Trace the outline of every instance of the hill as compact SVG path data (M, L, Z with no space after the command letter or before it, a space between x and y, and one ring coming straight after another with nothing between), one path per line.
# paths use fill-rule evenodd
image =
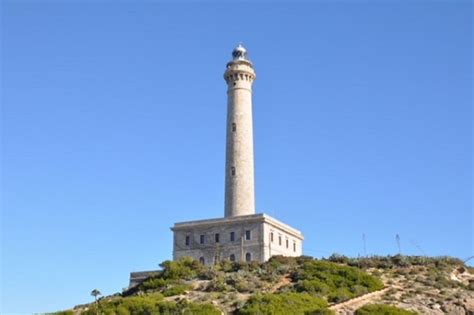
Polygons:
M209 268L188 257L175 262L167 260L161 264L161 271L134 287L111 296L106 296L91 304L77 306L72 310L54 313L60 315L81 314L85 315L106 314L234 314L238 315L251 314L359 314L474 314L474 271L458 259L447 257L392 256L382 257L352 258L338 255L333 255L327 259L319 260L304 256L295 258L277 256L264 263L233 263L225 261Z

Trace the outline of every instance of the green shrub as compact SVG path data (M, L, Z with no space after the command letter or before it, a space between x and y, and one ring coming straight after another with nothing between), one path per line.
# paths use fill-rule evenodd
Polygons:
M338 303L346 301L357 295L354 294L346 288L345 287L341 287L331 291L328 296L328 301L335 303Z
M327 297L330 302L341 302L354 297L383 288L384 286L381 280L364 272L359 269L326 261L311 260L313 261L306 260L292 275L293 280L297 282L295 286L296 291L301 292L306 292L321 296Z
M163 297L160 295L156 295L152 296L147 296L120 298L115 299L111 300L101 300L98 304L94 304L86 311L80 314L89 315L95 315L98 313L106 315L113 315L117 314L124 315L159 314L158 309L158 305ZM97 307L100 310L97 313Z
M302 280L297 283L296 286L297 291L302 292L306 292L323 296L325 296L329 294L333 288L332 288L325 283L325 282L318 279L313 279L315 280Z
M167 284L168 286L169 281L162 278L154 277L150 277L152 278L149 278L140 284L140 290L146 291L149 290L158 290L164 288Z
M163 296L159 295L154 295L152 296L139 296L123 298L120 298L108 301L101 301L98 306L94 304L86 311L80 314L83 315L95 315L99 313L103 315L179 315L183 314L192 315L219 315L222 313L211 304L201 304L186 302L177 303L168 301L163 301Z
M323 311L327 312L327 302L320 298L318 298L306 293L289 293L273 294L269 293L263 295L259 294L252 296L243 307L237 311L237 314L242 315L249 315L253 314L266 315L278 315L282 314L287 315L316 314L319 312Z
M206 267L199 262L190 257L184 257L176 261L171 261L167 260L160 264L160 267L162 267L161 278L167 279L190 280L197 277L199 273L203 271Z
M369 304L371 305L366 305L356 310L355 315L414 315L418 314L416 312L403 309L395 307L395 306L379 304Z
M204 304L188 303L183 309L182 313L179 314L192 315L221 315L221 311L217 309L217 308L210 304Z
M226 283L224 276L218 276L211 280L206 288L206 291L212 292L210 291L220 292L228 291L229 287Z
M178 285L173 285L163 290L162 294L166 297L171 296L184 294L187 291L191 289L191 286L190 285L180 284L176 284Z
M368 257L350 258L342 255L332 254L327 260L338 263L345 264L365 269L370 268L376 268L389 269L397 267L422 266L431 266L442 269L447 268L451 268L457 265L464 265L462 261L456 258L443 256L439 257L411 256L396 255L392 256L374 256Z

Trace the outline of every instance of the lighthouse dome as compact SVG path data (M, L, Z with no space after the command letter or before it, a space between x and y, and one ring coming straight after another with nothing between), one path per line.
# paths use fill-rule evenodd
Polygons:
M233 50L232 55L234 60L248 60L247 57L247 50L239 42L239 45Z

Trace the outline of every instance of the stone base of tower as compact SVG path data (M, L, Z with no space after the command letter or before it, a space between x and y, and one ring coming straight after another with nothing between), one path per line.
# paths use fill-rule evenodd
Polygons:
M177 223L170 229L174 232L173 251L173 259L176 260L182 257L188 256L200 261L207 265L211 265L221 260L240 261L254 261L263 262L276 255L291 256L302 256L303 236L301 232L265 214L250 215L213 219Z

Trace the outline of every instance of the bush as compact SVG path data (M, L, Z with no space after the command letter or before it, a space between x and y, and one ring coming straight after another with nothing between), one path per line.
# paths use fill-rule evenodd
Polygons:
M211 292L209 291L222 292L227 291L229 288L227 284L226 283L224 276L218 276L211 280L205 290Z
M154 295L152 296L140 296L114 299L114 300L100 302L98 306L100 312L97 312L97 305L93 305L86 311L80 314L83 315L95 315L98 313L105 315L158 315L162 314L175 315L181 314L194 315L220 315L222 312L210 304L201 304L186 302L174 303L176 302L163 301L163 297L160 295Z
M261 315L278 315L282 314L287 315L316 314L329 314L327 308L327 302L320 298L318 298L306 293L291 293L271 294L272 293L263 295L259 294L252 296L247 303L242 308L237 311L237 314L242 315L260 314Z
M180 314L191 315L221 315L221 311L214 307L213 305L209 304L203 304L189 303L188 305L183 308L183 312Z
M166 297L183 294L187 291L191 289L191 287L190 285L180 284L176 284L178 285L173 285L163 290L162 294Z
M355 315L414 315L419 314L415 312L403 309L388 305L378 304L369 304L371 305L366 305L356 310Z
M151 290L158 290L164 288L167 284L168 286L169 281L162 278L155 277L151 277L146 280L139 285L140 290L144 291Z
M338 263L345 264L365 269L370 268L376 268L389 269L397 267L424 266L432 266L439 269L450 268L457 265L465 265L462 261L456 258L443 256L439 257L411 256L396 255L392 256L374 256L368 257L350 258L342 255L332 254L327 260Z
M176 261L171 261L167 260L160 264L160 267L162 267L161 278L165 279L182 280L190 280L197 277L206 267L199 262L190 257L184 257Z
M339 265L333 262L312 260L313 261L305 261L292 275L294 281L297 281L295 288L298 292L306 292L321 296L326 296L330 302L341 302L359 295L378 290L383 288L384 286L381 280L364 272L359 269L352 267Z
M101 300L98 304L94 304L86 311L80 314L89 315L95 315L98 313L106 315L113 315L117 314L122 315L158 314L158 306L162 298L161 294L156 296L136 297L121 298L110 300Z

